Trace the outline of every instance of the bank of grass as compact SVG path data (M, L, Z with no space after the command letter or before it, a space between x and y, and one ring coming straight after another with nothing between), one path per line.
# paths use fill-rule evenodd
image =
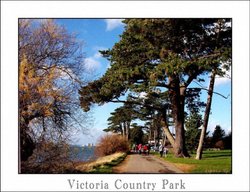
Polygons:
M112 167L119 164L120 162L124 160L127 155L126 153L118 152L119 153L114 153L114 154L98 158L98 159L92 162L79 164L76 168L79 171L83 173L112 173Z
M163 159L174 164L185 173L208 173L215 174L213 173L220 174L228 174L232 173L232 151L230 150L221 150L219 151L205 151L203 152L203 156L201 160L196 160L195 157L196 154L191 154L191 158L175 158L173 154L171 152L166 155L168 156L163 158ZM155 155L159 156L159 153Z

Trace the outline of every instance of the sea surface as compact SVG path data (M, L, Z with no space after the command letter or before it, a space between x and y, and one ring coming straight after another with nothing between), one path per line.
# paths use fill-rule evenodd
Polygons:
M97 157L94 152L95 151L95 147L94 146L88 147L90 146L78 146L72 145L74 146L70 146L70 159L74 161L91 161L97 159Z

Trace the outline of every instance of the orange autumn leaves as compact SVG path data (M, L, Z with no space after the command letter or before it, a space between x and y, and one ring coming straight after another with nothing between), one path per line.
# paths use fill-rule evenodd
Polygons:
M20 129L30 135L35 132L40 134L31 136L35 139L42 136L41 131L46 132L51 135L49 132L54 128L53 133L57 132L62 135L64 130L67 130L80 123L75 120L82 120L78 117L79 113L83 118L86 117L78 112L80 108L77 95L79 86L84 82L84 56L82 42L76 39L75 34L68 32L64 27L59 25L52 19L20 19L19 22L19 105ZM33 124L36 123L36 128Z
M25 55L20 63L19 70L19 100L21 105L20 108L20 113L21 117L30 116L34 113L38 112L44 117L48 117L54 114L51 108L55 98L62 98L60 95L60 91L53 86L54 82L57 77L56 73L51 71L47 74L40 74L35 70L34 66L28 62Z

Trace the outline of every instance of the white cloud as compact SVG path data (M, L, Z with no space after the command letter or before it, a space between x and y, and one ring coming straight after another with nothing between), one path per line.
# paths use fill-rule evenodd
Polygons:
M108 48L101 46L94 46L93 48L94 52L95 50L96 52L93 57L97 59L102 58L102 56L100 52L98 51L108 50Z
M224 85L231 82L231 69L227 71L225 71L225 75L222 77L217 75L215 81L215 86Z
M216 77L215 84L215 86L218 86L223 84L223 85L231 82L231 79L230 78L222 77Z
M105 19L106 25L107 23L106 30L106 31L110 31L123 25L122 20L124 19Z
M98 59L102 57L101 53L99 52L98 52L94 54L94 58Z
M99 61L95 59L97 58L94 57L89 57L85 59L85 69L89 72L93 72L100 68L101 65Z
M101 67L101 63L100 60L102 57L101 52L100 54L99 50L106 50L107 48L99 46L94 46L96 47L93 47L94 52L95 50L95 54L93 56L89 57L87 57L84 61L86 71L92 73L99 69Z

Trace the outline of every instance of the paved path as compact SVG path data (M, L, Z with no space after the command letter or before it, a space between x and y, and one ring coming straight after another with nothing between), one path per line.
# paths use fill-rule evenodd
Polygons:
M116 173L184 173L172 164L165 161L153 155L147 155L131 154L133 155L128 155L124 161L120 164L114 167L113 168L113 172Z

